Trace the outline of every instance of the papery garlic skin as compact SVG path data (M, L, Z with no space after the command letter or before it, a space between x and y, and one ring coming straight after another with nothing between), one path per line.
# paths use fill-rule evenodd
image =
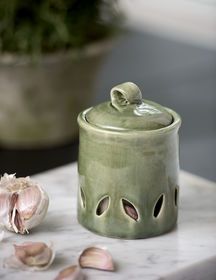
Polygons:
M24 264L28 266L46 266L50 261L52 257L52 251L45 243L41 242L27 242L22 244L16 245L14 245L15 251L15 256Z
M39 186L28 177L22 178L16 178L15 175L11 175L5 174L0 180L0 223L6 228L11 231L22 234L27 233L31 229L40 224L44 218L47 212L49 203L49 199L47 193Z
M19 244L15 244L14 247L15 251L14 255L10 256L10 257L5 259L4 262L4 267L12 268L22 270L28 270L33 271L46 270L52 263L55 257L55 254L52 248L52 246L49 246L42 242L24 242L26 243Z

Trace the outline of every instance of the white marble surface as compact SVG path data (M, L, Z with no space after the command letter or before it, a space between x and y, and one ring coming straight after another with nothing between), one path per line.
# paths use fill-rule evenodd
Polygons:
M154 280L158 279L177 280L183 279L192 280L216 280L216 184L190 174L185 172L181 172L180 180L181 180L179 221L177 229L169 233L159 237L141 240L119 240L98 236L86 230L77 223L76 216L76 201L77 177L76 164L72 164L40 174L34 177L37 182L44 186L48 193L51 201L48 213L43 223L28 235L22 236L7 232L4 241L0 243L0 280L22 280L26 279L37 280L39 279L44 280L54 279L58 271L66 266L76 263L77 257L80 251L87 246L94 245L101 245L107 247L112 254L117 266L117 272L108 272L92 270L85 270L88 279L101 280L111 279L115 280L140 279ZM55 261L48 271L42 272L25 272L7 269L2 267L2 263L4 258L10 255L13 250L12 244L26 241L41 241L48 242L52 241L56 250L56 257Z

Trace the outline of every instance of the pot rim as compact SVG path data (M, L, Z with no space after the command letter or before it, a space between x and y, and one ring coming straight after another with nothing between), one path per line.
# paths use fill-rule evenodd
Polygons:
M81 48L77 48L71 49L64 51L60 50L55 52L49 53L43 53L37 57L39 58L34 60L32 56L26 54L20 55L12 53L8 53L0 54L0 66L20 65L37 64L51 64L56 62L60 60L67 60L69 59L76 60L80 58L91 57L93 57L101 53L103 53L107 51L112 47L115 40L114 36L108 38L96 41L85 46Z
M162 135L171 132L176 129L178 129L181 125L181 119L180 115L170 108L164 107L172 116L173 118L173 122L169 125L168 126L153 130L146 130L126 129L108 129L102 128L98 126L88 122L86 118L86 113L87 115L88 111L92 109L92 107L90 107L79 114L77 119L79 126L87 130L91 130L95 132L105 133L109 134L118 135L132 136L137 135L135 136L150 135L157 135L155 134Z

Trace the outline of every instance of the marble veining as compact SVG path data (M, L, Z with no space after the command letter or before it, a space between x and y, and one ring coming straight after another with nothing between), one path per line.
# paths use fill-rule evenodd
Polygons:
M117 280L137 279L157 280L161 279L172 280L181 280L185 279L190 280L216 280L216 184L182 171L180 175L180 196L179 219L177 228L171 232L158 237L139 240L121 240L103 237L90 232L78 224L76 217L76 193L78 184L77 175L77 168L76 164L72 164L37 175L33 178L45 188L49 195L50 199L50 205L48 213L43 223L29 234L24 236L6 232L4 241L0 243L0 280L21 280L25 279L38 280L50 280L54 279L59 270L69 265L76 263L78 254L87 246L96 245L100 245L108 248L112 255L117 266L117 272L108 272L92 270L85 270L88 280L104 280L108 279ZM25 241L38 241L53 242L56 253L56 259L50 269L44 272L25 272L2 268L3 259L11 254L13 250L12 244Z

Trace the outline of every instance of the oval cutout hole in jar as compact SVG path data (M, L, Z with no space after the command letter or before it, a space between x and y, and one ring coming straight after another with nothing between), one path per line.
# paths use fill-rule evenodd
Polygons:
M125 213L131 218L136 221L137 221L139 217L138 212L132 203L125 199L122 199L122 202Z
M82 207L85 208L86 206L86 199L85 194L82 187L80 187L80 194Z
M110 200L109 196L106 196L104 197L100 200L96 209L96 215L99 216L100 216L108 209L109 205L109 200Z
M178 188L175 188L174 197L175 206L177 207L178 203Z
M163 204L164 198L164 194L160 195L160 196L156 203L154 207L154 211L153 214L155 218L157 218L161 211Z

